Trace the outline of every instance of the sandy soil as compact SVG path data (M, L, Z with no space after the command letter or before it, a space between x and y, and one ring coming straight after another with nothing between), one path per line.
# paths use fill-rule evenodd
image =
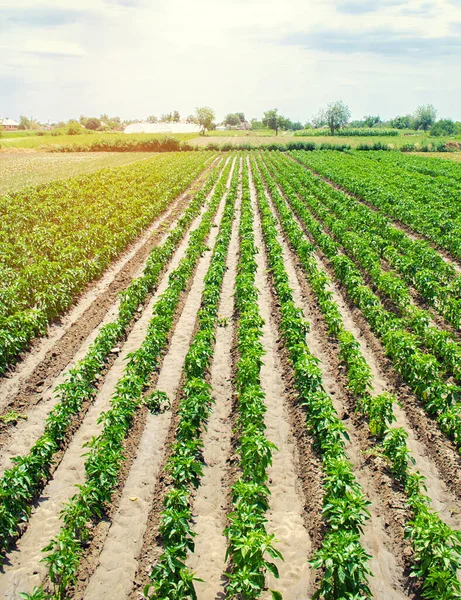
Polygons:
M16 386L23 389L14 396L9 408L16 407L17 401L21 402L20 410L24 412L22 402L32 402L27 413L27 420L19 420L16 426L4 427L0 439L3 446L0 461L0 475L11 466L11 457L27 453L36 440L43 432L46 418L59 399L54 392L57 385L64 381L67 371L77 363L85 354L102 326L116 318L119 302L115 294L115 300L97 326L90 333L78 348L78 339L73 337L72 328L64 332L63 337L69 336L64 350L59 343L48 351L47 356L60 358L51 364L46 359L35 364L35 368L27 379L23 380L19 374L14 380ZM169 218L158 223L153 237L158 243L162 243L167 236L169 231L174 225L174 218L178 216L178 211L174 210L168 212ZM136 259L130 270L133 278L141 275L147 258L147 252L142 251L143 256L133 255ZM53 374L58 364L61 364L66 354L72 352L72 347L74 352L72 360L53 379ZM87 315L85 311L80 311L77 323L82 323L86 330ZM101 303L96 291L87 294L99 307ZM36 380L41 378L43 371L49 372L45 382L41 383L37 386ZM105 374L110 368L117 355L114 351L111 361L106 365ZM202 209L199 216L190 227L194 227L197 224L204 209ZM116 348L122 349L124 345L123 339ZM189 195L182 195L183 202L187 201ZM104 373L99 380L101 386L104 379ZM147 240L146 245L151 246L151 240ZM186 244L188 238L185 238L182 247ZM80 307L76 307L74 312L78 312ZM177 208L182 210L183 203ZM74 425L74 430L78 423L78 419ZM25 389L31 391L28 395ZM136 316L141 316L141 311ZM147 299L152 297L151 293Z
M300 468L298 453L291 429L288 404L285 394L280 362L277 355L277 343L278 333L272 316L271 293L266 273L268 268L264 253L260 252L256 258L258 266L255 282L260 291L259 302L260 313L265 322L261 340L266 350L261 371L261 385L266 394L267 411L265 416L266 434L269 440L276 444L278 450L273 452L273 465L268 469L270 497L270 509L268 515L268 532L273 533L278 541L275 545L282 553L284 560L275 560L280 576L278 580L269 573L267 584L270 588L280 591L285 599L302 600L308 596L312 575L308 562L311 552L312 543L303 521L304 498L298 475ZM252 203L255 214L255 243L259 249L264 246L254 187L250 178Z
M37 507L33 512L26 532L18 542L17 547L9 556L8 566L4 570L4 574L0 579L0 591L6 597L14 597L17 591L29 591L43 579L46 573L46 567L39 561L42 557L41 549L60 529L59 513L62 506L75 492L75 485L84 480L84 458L82 454L82 445L100 432L101 427L97 422L100 413L109 407L111 398L118 380L123 373L128 353L138 348L144 338L147 325L151 317L153 305L167 286L169 273L176 268L187 247L188 241L187 236L177 250L158 288L133 328L111 369L107 373L105 380L93 404L88 411L79 429L72 439L52 479L43 492ZM192 223L192 228L196 227L200 221L200 216Z
M359 440L353 423L349 420L344 407L346 403L344 391L338 383L337 368L331 358L332 351L328 343L328 338L319 326L319 315L315 312L312 300L307 297L297 272L295 260L286 242L280 238L284 254L284 261L297 305L301 307L307 319L311 324L311 329L307 336L307 343L312 354L321 361L319 365L323 374L323 382L326 390L331 397L340 417L346 420L350 441L346 447L346 452L354 468L355 475L371 503L370 511L371 517L367 523L362 541L365 548L372 556L370 566L374 576L369 583L375 598L403 599L408 597L404 590L402 575L403 566L399 555L400 547L395 547L386 530L386 520L383 515L386 511L386 507L372 485L373 476L362 454Z
M136 558L141 550L145 531L155 487L165 455L167 436L171 425L172 411L167 411L160 415L148 415L147 420L137 453L121 495L120 502L109 531L95 571L84 594L85 599L92 600L110 595L112 599L123 599L129 595L138 565ZM197 312L200 306L204 278L211 260L212 252L208 251L201 260L196 271L195 277L177 324L166 355L155 387L160 390L166 392L171 402L176 398L181 380L183 364L193 335ZM208 242L209 248L213 248L218 232L218 227L212 229ZM214 223L219 224L222 217L225 199L223 198Z

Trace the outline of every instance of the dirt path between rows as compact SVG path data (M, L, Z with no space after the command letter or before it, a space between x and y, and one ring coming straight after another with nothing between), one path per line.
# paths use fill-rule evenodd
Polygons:
M217 328L214 356L210 371L210 382L215 402L203 437L204 447L203 456L204 466L203 475L193 503L194 531L196 535L194 552L188 556L187 564L203 582L197 580L195 587L198 597L202 600L212 600L225 597L225 585L226 579L223 575L226 569L225 555L228 541L223 532L227 524L226 513L228 490L226 485L231 451L232 425L231 417L233 388L232 381L232 351L235 328L234 311L234 297L236 270L239 251L238 229L240 216L241 192L236 199L234 220L227 258L227 270L224 276L219 308L219 317L222 321L222 326Z
M18 542L17 547L9 556L0 580L0 593L6 598L15 598L18 591L30 592L34 585L39 585L46 576L46 567L40 561L43 556L41 549L48 541L58 533L61 525L59 514L63 504L75 493L75 484L84 481L84 457L82 457L82 445L100 432L101 426L97 421L102 411L107 410L117 382L123 374L128 353L137 349L144 339L147 326L152 315L152 309L156 301L168 285L168 275L176 268L188 245L187 235L177 250L157 290L133 328L114 364L108 373L103 385L93 404L88 411L82 424L69 445L52 479L43 491L41 498L30 519L28 528L23 536ZM196 227L200 221L200 216L195 219L192 228ZM181 329L175 326L174 332L179 331L181 336Z
M254 233L256 246L261 249L256 258L258 267L255 282L260 293L258 302L260 313L265 322L261 340L266 351L261 369L261 384L266 396L267 411L265 417L266 435L278 448L273 454L273 464L268 469L270 495L267 530L277 538L276 548L281 551L284 560L275 560L281 578L277 579L270 573L267 580L269 588L280 591L284 597L293 600L303 600L308 596L313 577L308 561L311 555L312 543L310 536L304 525L304 499L299 472L301 467L295 440L291 428L291 418L282 375L282 370L277 352L277 342L278 334L272 314L272 298L268 280L266 275L268 267L264 251L264 244L259 215L256 202L256 193L250 174L250 190L255 219Z
M374 576L370 580L370 587L375 598L385 600L402 600L409 597L404 591L402 549L390 536L387 530L389 515L388 508L373 484L373 475L361 451L359 435L345 408L347 404L344 391L338 381L338 367L332 359L332 349L325 331L319 325L321 320L315 309L315 303L307 294L301 273L297 271L295 258L282 235L279 239L282 246L285 266L294 295L295 302L302 310L311 327L306 339L311 353L320 361L319 366L322 371L324 387L331 398L340 418L345 420L350 439L346 444L346 453L354 468L355 476L363 488L365 494L371 502L370 510L371 516L365 525L362 540L365 549L372 556L370 567ZM267 196L275 215L275 210L269 197ZM280 234L280 226L276 227Z
M0 378L0 412L13 409L22 412L42 401L43 395L54 387L53 381L74 357L75 351L99 324L111 306L118 303L117 297L120 291L126 288L134 277L141 273L149 253L153 247L159 244L165 229L171 225L183 211L197 189L201 186L218 159L212 161L188 188L134 241L124 250L116 261L109 266L98 280L89 284L69 312L48 327L47 336L35 340L21 362L9 373Z

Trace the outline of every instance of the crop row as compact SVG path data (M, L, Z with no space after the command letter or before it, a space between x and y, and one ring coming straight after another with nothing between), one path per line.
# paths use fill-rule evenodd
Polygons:
M194 534L191 524L192 516L191 491L199 487L202 474L201 454L203 447L201 436L212 408L213 401L211 385L206 381L214 351L220 294L226 269L226 260L232 232L232 227L239 175L238 163L234 168L230 189L227 195L224 212L209 268L205 277L201 305L197 318L197 329L185 360L184 377L178 414L179 420L175 434L175 441L166 468L170 481L170 487L164 499L159 528L163 542L163 553L149 575L153 582L144 589L144 596L153 599L196 597L193 585L194 575L185 564L187 551L194 551Z
M367 242L393 267L400 272L406 283L415 287L425 300L451 324L457 328L461 328L461 277L457 277L454 268L442 259L438 253L430 247L428 243L410 239L404 232L391 225L388 219L350 196L333 188L307 170L300 167L296 171L299 178L321 202L326 205L346 226L348 230L356 232Z
M329 600L346 597L370 597L371 592L368 586L368 579L371 574L368 564L370 557L361 545L360 536L363 532L363 526L369 517L368 502L360 485L356 480L351 463L347 459L344 440L349 438L347 432L322 384L322 374L318 360L311 353L306 342L306 334L309 329L301 310L294 301L293 293L285 267L283 251L278 238L275 218L266 198L263 183L255 168L254 174L258 203L261 214L264 239L275 292L280 306L281 321L280 326L282 336L294 373L294 381L300 405L304 407L308 432L313 436L316 448L321 456L324 473L323 485L324 489L323 516L326 528L322 544L312 560L313 568L323 568L323 577L314 598L320 597Z
M400 173L390 165L374 162L356 153L348 154L332 152L311 153L296 153L296 158L319 173L364 199L386 214L400 221L450 252L457 258L461 259L461 224L459 190L455 186L439 184L433 178L413 173L410 178L406 172Z
M4 371L28 345L32 338L45 332L48 323L68 308L87 283L95 279L120 252L131 241L156 217L167 208L171 201L191 183L204 168L211 154L186 153L179 155L166 155L124 168L108 169L90 175L36 187L0 198L0 276L3 284L0 293L0 373Z
M428 175L449 185L456 186L461 180L461 167L459 163L449 160L432 160L428 161L426 157L414 155L403 155L397 152L377 152L367 156L368 159L373 160L388 165L393 168L397 168L410 174L411 177L413 173Z
M370 432L375 439L377 448L388 460L393 474L404 490L413 514L412 520L407 522L407 534L412 540L414 568L411 575L422 579L425 597L435 600L439 598L456 598L460 591L460 585L456 575L460 564L460 546L461 534L447 526L436 513L430 511L430 500L425 494L426 488L423 475L411 468L412 459L406 441L409 434L402 428L389 427L396 419L393 409L394 398L386 393L373 396L371 370L354 335L345 328L339 308L328 289L329 281L325 273L321 270L313 256L313 249L269 174L263 162L259 159L258 164L277 210L283 231L296 255L313 291L331 335L338 340L340 357L345 362L347 384L355 399L355 408L366 417Z
M64 508L61 514L64 524L58 535L44 550L49 553L44 560L48 565L49 577L54 586L53 598L61 598L74 580L83 547L90 534L88 523L101 517L111 497L112 492L118 481L118 474L123 462L123 443L133 423L137 411L144 401L143 393L155 368L160 362L173 326L176 308L200 257L206 249L205 241L212 227L213 219L226 188L226 179L221 179L217 184L208 208L202 217L200 225L190 234L189 245L177 268L170 274L168 286L153 307L153 315L149 323L145 338L139 349L129 355L129 359L123 375L118 381L108 411L101 415L102 432L91 440L85 463L86 481L79 487L79 491Z
M0 549L5 549L10 538L16 535L19 524L28 519L31 505L37 494L50 478L54 457L65 441L70 426L74 419L81 411L84 403L93 399L97 391L97 376L102 372L112 349L123 337L137 310L145 300L148 294L153 292L157 286L160 275L183 237L192 221L198 214L212 188L216 183L220 174L220 168L215 168L202 189L197 193L187 209L169 234L164 243L154 248L148 258L142 275L131 283L122 294L117 316L115 320L102 326L84 358L67 374L65 382L57 387L55 391L58 401L46 421L44 432L35 443L27 455L13 458L14 466L6 471L0 482ZM227 176L230 164L225 170L223 177Z
M376 286L380 294L390 299L399 310L405 321L407 327L413 330L422 343L442 361L443 365L442 369L446 369L459 381L461 377L461 346L452 335L431 325L431 317L430 313L415 306L406 285L397 274L385 271L381 265L379 255L374 251L375 244L373 236L365 231L360 235L351 230L355 227L351 221L353 215L346 214L344 219L331 211L322 201L325 197L315 193L315 177L296 165L292 163L287 166L289 171L297 174L296 178L292 178L291 183L296 191L301 194L316 218L326 225L331 232L332 236L367 274L372 283ZM461 311L455 310L457 321L461 316Z
M361 310L369 322L373 330L381 340L388 355L393 359L394 367L422 401L428 413L436 417L440 427L457 445L461 447L461 406L458 400L457 387L444 381L439 362L433 355L422 351L417 337L406 330L406 323L396 315L385 309L380 300L365 282L360 272L351 259L339 252L339 246L324 230L312 215L306 204L312 198L307 192L300 197L292 185L296 177L287 177L284 164L277 164L277 170L271 169L272 173L280 183L291 205L325 255L330 259L336 275L346 289L351 299Z
M277 567L271 560L282 556L274 546L274 536L267 532L266 528L269 494L267 468L271 464L273 451L277 448L266 438L264 416L266 411L265 394L261 386L260 375L264 350L261 340L264 322L259 312L258 301L259 292L255 283L257 264L255 257L258 250L254 238L254 220L249 187L248 165L245 159L243 166L242 181L242 201L239 231L240 248L235 289L235 300L238 319L236 339L238 354L235 377L238 415L236 425L237 440L236 449L240 474L231 489L233 510L228 516L228 525L225 531L228 538L227 557L232 561L226 591L229 597L251 599L260 597L265 585L265 573L267 569L278 577ZM273 598L279 598L278 592L272 591Z

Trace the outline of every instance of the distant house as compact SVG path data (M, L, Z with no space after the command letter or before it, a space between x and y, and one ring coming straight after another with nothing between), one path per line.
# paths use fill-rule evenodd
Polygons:
M0 119L0 124L6 132L7 131L14 131L18 130L19 124L19 123L11 119L7 118L2 118L4 119Z

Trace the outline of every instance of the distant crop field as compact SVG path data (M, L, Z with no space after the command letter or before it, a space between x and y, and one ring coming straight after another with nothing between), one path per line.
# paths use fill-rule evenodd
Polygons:
M18 137L4 137L0 138L0 147L7 148L24 148L44 150L45 151L54 146L81 145L90 145L99 141L112 141L120 139L125 141L130 140L144 141L155 139L163 139L166 137L173 137L181 141L185 141L196 137L196 133L176 134L158 134L148 133L124 134L123 132L111 133L97 133L74 135L61 135L55 136L48 134L41 136L36 136L26 135Z
M0 153L0 194L19 190L27 186L33 186L57 180L64 180L78 175L90 173L106 167L112 167L126 165L153 156L149 153L87 153L69 154L20 152L22 153Z
M216 144L220 146L227 144L231 144L236 146L243 145L251 145L256 147L261 145L277 143L278 144L285 144L289 142L314 143L318 146L322 144L348 145L355 149L360 145L366 144L373 145L380 143L385 144L393 148L397 149L408 144L414 144L420 147L426 145L442 143L446 139L431 137L426 133L418 133L406 135L401 135L393 137L381 136L360 137L354 136L295 136L281 133L276 137L272 131L260 131L255 132L235 131L229 131L221 132L215 131L208 132L206 136L196 137L190 140L189 143L200 147L205 147L209 144Z

